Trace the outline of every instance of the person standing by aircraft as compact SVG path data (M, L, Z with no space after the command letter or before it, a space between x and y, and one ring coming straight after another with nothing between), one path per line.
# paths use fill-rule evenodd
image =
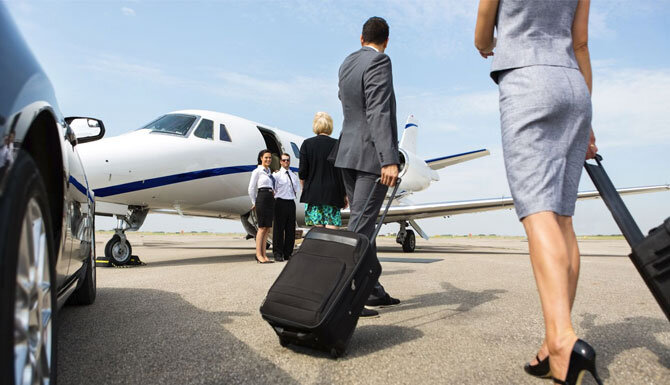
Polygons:
M268 149L262 149L257 156L258 167L252 172L248 188L248 192L252 202L251 211L255 210L257 217L257 224L258 228L256 236L256 254L255 258L258 263L272 263L273 261L269 260L266 253L266 244L269 230L272 226L273 222L274 206L274 194L276 181L269 167L272 161L272 154Z
M395 185L398 175L399 155L397 134L396 107L390 58L384 52L388 45L389 27L385 20L379 17L372 17L364 23L360 40L362 48L348 56L341 65L339 71L339 96L343 109L344 120L335 162L335 166L342 169L344 184L351 208L348 229L369 237L374 233L376 219L389 187ZM365 306L388 306L400 304L399 300L390 296L378 281ZM373 316L375 312L367 309L360 316ZM364 207L366 198L372 194L368 207ZM374 182L381 176L383 187ZM376 246L373 239L372 247L376 258Z
M296 212L295 200L300 189L299 179L290 169L291 156L286 153L282 153L280 159L281 168L273 174L276 182L275 195L273 238L273 255L275 261L279 261L288 260L292 254L295 242Z
M575 299L579 270L579 252L572 221L583 162L595 156L597 149L591 125L592 110L591 103L592 77L587 43L589 0L570 0L562 1L480 0L475 33L475 45L482 57L494 56L490 75L499 87L503 152L508 179L516 211L528 237L530 257L540 297L545 323L545 340L534 361L525 366L526 373L540 377L551 377L556 384L580 384L583 372L589 370L600 385L595 365L595 350L585 342L577 338L571 322L571 310ZM497 30L497 49L494 37L494 26Z
M328 157L337 141L330 137L333 130L333 124L332 117L325 112L316 112L313 121L313 131L316 135L303 141L300 150L300 164L299 171L300 181L303 186L303 190L300 201L306 204L305 213L305 222L307 226L324 227L336 229L342 225L340 209L346 207L346 195L340 171L334 167L332 163L328 161Z

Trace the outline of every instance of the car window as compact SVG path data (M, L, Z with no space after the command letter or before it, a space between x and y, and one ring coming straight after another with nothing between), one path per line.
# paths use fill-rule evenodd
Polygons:
M291 142L291 146L294 153L296 159L299 159L300 157L299 149L297 145L293 142Z
M196 129L194 133L194 136L205 139L213 140L213 121L206 119L202 119L202 120Z
M220 124L220 140L223 141L232 142L232 141L228 132L226 128L225 124Z

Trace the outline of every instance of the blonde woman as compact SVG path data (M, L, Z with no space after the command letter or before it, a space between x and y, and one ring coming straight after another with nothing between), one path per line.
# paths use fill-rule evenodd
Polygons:
M474 43L483 58L493 57L490 75L499 86L502 140L506 171L517 214L527 234L531 261L545 322L545 338L535 360L525 366L526 372L537 377L552 377L555 384L579 385L585 371L590 371L598 384L602 384L597 374L595 362L596 352L590 345L577 337L571 322L571 310L575 297L579 272L579 251L572 222L580 177L584 160L594 157L597 150L591 124L591 68L587 43L589 0L538 1L516 0L480 0ZM497 31L497 43L494 37L494 27Z
M313 121L313 131L316 135L305 140L301 145L300 153L299 177L303 188L300 201L306 204L305 215L305 225L332 228L337 228L342 225L340 209L347 207L346 194L340 173L327 158L338 141L330 137L333 130L333 121L330 115L325 112L316 112Z

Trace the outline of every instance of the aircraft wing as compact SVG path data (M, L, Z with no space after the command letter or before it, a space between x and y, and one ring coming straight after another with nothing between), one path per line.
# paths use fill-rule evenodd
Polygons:
M502 197L497 198L463 201L441 202L391 206L384 222L388 223L418 219L453 215L514 208L512 197ZM619 194L624 195L648 193L670 190L670 185L657 185L655 186L649 186L626 188L618 189ZM578 192L578 200L593 199L600 199L598 191ZM349 210L342 210L342 220L348 220L349 216Z
M452 155L431 159L425 160L426 163L431 169L436 170L449 166L467 161L485 156L490 155L490 151L486 149L479 149L481 150L472 151L459 154Z

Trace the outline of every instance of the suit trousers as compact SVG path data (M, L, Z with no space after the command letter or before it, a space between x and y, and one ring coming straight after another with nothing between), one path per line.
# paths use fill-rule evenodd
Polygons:
M294 200L287 200L276 198L274 208L273 241L273 255L276 257L279 253L285 258L289 258L292 254L295 242L296 212L296 206Z
M351 169L342 169L343 180L350 207L350 215L348 223L348 230L371 237L374 233L377 218L387 192L388 187L375 182L379 175ZM378 281L369 299L382 298L387 294L383 286ZM371 245L374 254L377 258L376 242L373 239ZM372 194L368 207L364 207L366 200Z

